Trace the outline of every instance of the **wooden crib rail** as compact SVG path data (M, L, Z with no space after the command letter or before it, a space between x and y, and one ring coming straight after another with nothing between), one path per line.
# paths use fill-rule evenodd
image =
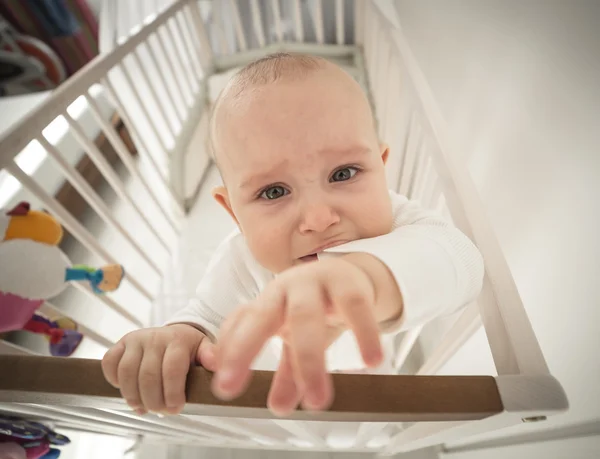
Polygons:
M334 374L335 399L331 408L326 412L312 413L299 410L288 418L296 420L394 422L442 421L480 420L503 411L503 404L494 378L490 376L419 376ZM0 357L0 402L33 403L43 405L62 405L119 410L128 409L119 392L105 381L99 360L85 359L6 355ZM255 371L250 387L244 394L232 402L223 402L215 398L210 391L211 373L199 366L190 371L187 386L187 403L184 414L252 418L275 418L266 408L267 395L271 384L272 372Z

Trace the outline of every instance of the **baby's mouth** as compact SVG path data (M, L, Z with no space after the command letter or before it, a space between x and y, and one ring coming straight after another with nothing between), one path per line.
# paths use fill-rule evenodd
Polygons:
M314 254L310 254L299 258L300 261L305 263L309 262L318 261L318 257L316 253Z

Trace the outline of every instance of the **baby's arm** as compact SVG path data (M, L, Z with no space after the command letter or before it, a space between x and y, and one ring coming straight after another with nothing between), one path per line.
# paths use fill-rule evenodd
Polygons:
M383 333L394 333L422 325L442 315L454 312L474 300L481 290L484 270L483 260L479 251L468 237L434 212L424 209L417 203L399 195L392 195L394 210L394 230L388 234L374 238L360 240L327 250L318 257L323 260L341 255L359 260L368 254L388 270L389 276L380 275L374 278L377 292L398 292L401 296L401 302L392 296L386 295L392 302L380 301L376 303L376 311ZM391 289L390 283L396 286L398 290ZM377 263L371 263L376 270Z

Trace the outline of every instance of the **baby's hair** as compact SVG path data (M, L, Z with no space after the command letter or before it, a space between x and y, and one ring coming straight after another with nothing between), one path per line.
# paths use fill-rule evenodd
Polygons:
M209 122L209 146L211 154L218 166L214 142L216 113L225 95L234 104L244 93L255 88L283 80L302 78L314 71L327 66L327 61L323 58L302 54L294 54L281 52L268 55L245 66L234 75L216 99Z

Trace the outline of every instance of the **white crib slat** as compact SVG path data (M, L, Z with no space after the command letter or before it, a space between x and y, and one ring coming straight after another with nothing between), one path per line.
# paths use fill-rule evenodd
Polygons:
M394 358L394 367L399 374L409 354L421 333L424 326L418 326L414 328L407 331L401 342L399 347Z
M274 22L277 39L278 42L284 42L284 36L282 24L279 0L271 0L271 5L273 13Z
M482 325L477 303L474 302L466 307L455 322L437 345L433 352L429 355L427 359L416 374L421 375L435 375L445 364Z
M226 38L225 33L223 28L224 22L222 10L223 4L223 0L214 0L212 9L213 13L213 23L214 27L217 32L217 36L219 43L220 54L225 55L229 54L228 44Z
M145 45L153 65L157 70L160 81L169 96L169 104L173 107L173 111L180 125L183 125L183 121L185 117L185 100L182 93L177 91L176 85L170 84L168 83L168 79L165 72L165 65L160 64L155 51L149 39ZM180 106L178 102L182 104Z
M125 420L129 420L146 423L150 426L156 426L159 428L165 427L182 435L187 436L200 436L208 438L216 438L227 441L234 441L238 439L232 438L225 433L214 429L207 423L193 420L182 417L170 416L162 416L153 414L139 415L134 412L109 409L78 408L77 411L80 410L88 416L105 417L118 417Z
M336 36L338 44L343 45L345 41L345 33L344 26L345 28L344 17L344 0L336 0L335 5L336 27Z
M70 127L74 136L81 146L87 152L88 156L117 195L121 199L128 204L145 224L158 241L162 241L162 237L153 224L129 194L125 188L121 180L110 164L95 145L85 134L79 123L72 118L66 110L63 115Z
M184 15L192 24L192 30L194 30L196 34L197 44L196 48L204 74L207 75L211 74L213 70L213 60L214 58L210 41L204 22L201 16L199 2L188 3L186 9L190 13Z
M379 423L368 422L364 422L360 424L354 444L352 448L360 448L365 447L369 440L370 440L381 432L387 427L388 423L383 422Z
M189 66L186 64L186 60L182 51L179 42L175 39L175 34L172 29L172 21L169 20L164 26L172 46L175 50L174 60L178 62L178 67L180 67L187 85L193 95L197 94L199 87L195 79L191 77L189 70Z
M414 153L418 145L420 129L417 121L416 116L413 112L411 115L407 138L406 139L406 145L403 153L401 166L399 170L398 191L401 194L406 195L408 188L410 177L413 167Z
M15 162L6 165L6 171L14 177L38 199L42 202L47 209L51 212L54 218L85 247L92 253L103 259L108 263L113 264L120 263L109 253L105 249L83 225L78 221L54 198L50 196L43 190L41 186L25 173L20 168ZM130 273L127 278L145 297L151 300L152 296L144 286ZM131 317L135 319L135 323L139 321L127 313ZM72 285L81 285L77 283Z
M197 81L202 79L204 72L200 58L193 41L194 37L188 21L186 19L185 14L185 9L182 11L177 13L174 19L183 41L192 65L190 68L194 77Z
M417 190L420 185L420 181L424 172L424 170L427 158L425 140L421 138L415 154L415 158L413 170L410 179L408 191L408 197L411 199L416 199Z
M283 429L291 433L297 437L304 440L308 442L313 446L321 446L328 447L327 442L320 436L315 433L311 430L309 425L300 422L288 421L273 420L271 421Z
M9 342L4 340L0 339L0 355L31 355L35 354L35 353L23 347Z
M58 167L64 174L69 182L78 192L107 225L113 228L116 232L120 233L157 274L161 275L161 271L155 262L138 243L131 233L129 233L112 214L109 208L102 200L95 191L74 167L66 161L53 145L42 135L36 139L53 159Z
M164 102L158 94L154 85L150 78L147 77L148 70L140 58L137 49L131 53L131 57L140 71L138 77L139 81L143 81L150 91L151 96L155 103L161 118L163 124L171 137L175 139L177 132L177 125L173 125L173 122L164 110L163 104Z
M107 348L113 346L114 342L99 334L95 331L87 327L79 322L77 322L78 330L80 332L87 338L91 339L97 343ZM48 317L49 319L54 320L59 317L64 316L63 312L52 304L48 302L46 302L37 310L42 314Z
M127 308L118 303L108 295L99 295L92 291L88 285L77 282L70 284L76 289L93 301L99 301L122 316L137 327L140 328L144 327L144 323L131 313L129 312ZM138 282L132 279L131 274L127 272L126 277L139 291ZM147 296L148 300L152 299Z
M190 92L189 88L185 87L182 82L183 77L178 70L171 52L170 54L167 49L163 38L158 29L155 34L160 49L163 55L168 61L170 65L170 70L173 76L172 81L174 81L180 93L185 106L189 109L193 103L193 96ZM187 109L184 111L187 113ZM185 115L183 117L185 120Z
M354 15L353 13L354 20L354 43L359 46L364 44L365 36L365 28L366 2L362 1L358 1L354 0Z
M301 5L300 0L294 0L294 8L295 30L296 42L304 42L304 27L303 23Z
M171 151L167 147L158 127L156 117L152 116L142 98L138 88L130 72L127 68L127 66L123 64L116 67L121 69L127 83L132 90L132 94L141 108L148 121L151 128L163 152L167 152Z
M181 61L183 69L187 76L190 84L196 95L200 90L200 86L198 82L201 77L202 76L194 71L194 54L187 45L182 29L175 16L166 25L167 30L171 24L171 33L174 43L176 44L177 52Z
M182 205L173 188L170 184L164 173L150 152L148 145L144 136L140 135L135 125L132 121L122 103L118 97L114 87L108 78L104 78L101 82L117 110L132 137L138 146L142 145L142 148L138 148L138 153L148 161L166 189L167 189L172 199L172 202L176 204L174 208L179 217L183 217L185 213ZM172 225L177 232L179 232L179 224L172 222ZM143 111L146 116L150 116L146 108L142 106Z
M246 51L248 47L247 44L245 34L243 27L238 5L237 0L229 0L230 5L233 15L233 21L236 33L237 40L238 46L240 51Z
M314 25L315 33L318 44L324 44L324 28L323 13L323 9L322 0L315 0L314 22L313 20Z
M281 443L281 441L274 437L267 437L257 430L253 429L250 425L238 421L234 418L211 417L206 419L206 422L211 425L222 430L254 440L262 441L268 443Z
M258 0L251 0L251 8L253 19L253 25L256 36L260 47L264 47L266 45L266 41L264 31L261 14L260 8L258 4Z
M128 151L121 138L110 123L101 115L99 107L93 97L89 93L85 95L95 120L99 123L103 131L115 149L119 157L126 167L131 175L139 181L147 192L151 199L161 211L165 219L169 223L175 234L179 234L179 226L173 219L170 214L169 210L160 200L153 189L140 171L139 168ZM169 244L161 237L160 244L170 253L172 250Z

